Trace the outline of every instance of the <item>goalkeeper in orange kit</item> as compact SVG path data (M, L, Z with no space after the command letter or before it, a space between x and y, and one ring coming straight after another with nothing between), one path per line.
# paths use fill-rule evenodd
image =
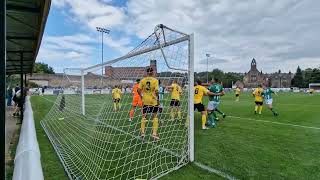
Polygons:
M129 121L132 121L134 117L134 113L137 106L140 106L138 107L142 108L142 101L140 96L138 92L139 85L140 81L140 79L137 79L133 87L132 92L133 96L131 109L130 112L130 116Z

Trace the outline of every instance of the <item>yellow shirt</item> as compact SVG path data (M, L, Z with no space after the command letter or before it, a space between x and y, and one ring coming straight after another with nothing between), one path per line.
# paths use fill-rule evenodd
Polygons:
M256 88L253 92L254 97L255 95L255 101L258 102L263 102L263 96L262 98L263 89L261 88Z
M172 90L171 97L171 99L178 100L180 100L180 94L182 93L182 89L181 88L178 84L174 83L171 85Z
M114 99L121 99L121 90L118 88L114 88L112 91L112 95Z
M155 106L159 103L157 103L158 93L159 86L158 81L156 78L152 77L146 77L142 79L139 84L139 88L141 91L142 95L142 99L143 105Z
M241 91L240 88L236 88L235 90L235 94L239 95Z
M209 90L204 87L200 85L198 85L194 87L194 104L197 104L202 103L202 99L204 95L207 95L207 93Z

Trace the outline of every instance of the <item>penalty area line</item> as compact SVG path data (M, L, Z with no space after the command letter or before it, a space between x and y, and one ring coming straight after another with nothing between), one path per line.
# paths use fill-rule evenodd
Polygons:
M232 176L221 171L211 167L205 165L199 162L194 162L195 165L200 168L208 171L215 174L220 176L226 179L231 180L238 180L238 179Z
M308 126L299 125L287 123L276 122L272 121L264 120L249 118L240 117L236 116L229 116L227 117L231 117L239 119L244 119L254 121L268 123L276 124L281 125L296 127L308 129L320 130L320 127L316 127Z

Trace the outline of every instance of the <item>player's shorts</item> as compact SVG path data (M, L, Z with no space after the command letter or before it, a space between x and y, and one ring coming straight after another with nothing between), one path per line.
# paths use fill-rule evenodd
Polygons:
M132 106L136 107L137 106L142 107L142 103L141 98L133 98Z
M206 111L205 110L205 106L201 103L197 103L199 104L194 104L194 110L198 110L198 112Z
M235 94L236 97L239 97L241 95L239 94Z
M121 99L119 98L115 99L113 99L114 104L115 103L119 103Z
M207 109L211 111L216 109L220 103L220 102L213 101L209 101L208 104L208 105Z
M273 99L265 99L265 103L268 105L272 105L273 101Z
M263 105L263 101L259 102L260 101L255 101L255 104L258 105Z
M170 106L174 106L179 107L180 105L180 101L175 99L172 99L170 103Z
M159 107L157 106L143 105L143 114L153 113L157 113L159 109Z

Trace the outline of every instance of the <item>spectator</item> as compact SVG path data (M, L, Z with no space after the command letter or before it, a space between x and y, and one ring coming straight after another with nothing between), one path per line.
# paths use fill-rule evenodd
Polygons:
M7 89L7 106L10 107L12 106L13 90L10 85Z
M20 87L18 91L17 90L13 97L14 104L14 108L13 117L19 117L19 113L22 106L21 96L21 92Z
M16 94L20 89L20 88L18 84L17 84L14 90Z
M42 87L42 94L41 95L43 96L45 92L45 87Z

